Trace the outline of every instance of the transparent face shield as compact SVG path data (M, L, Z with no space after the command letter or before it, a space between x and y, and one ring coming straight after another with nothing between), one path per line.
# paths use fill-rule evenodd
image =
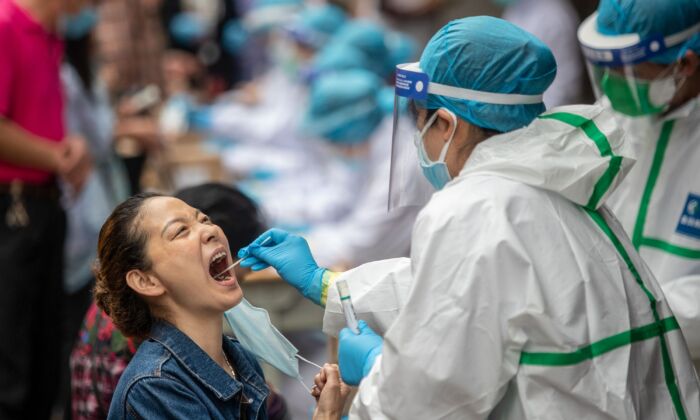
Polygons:
M668 37L659 36L642 39L636 34L629 34L610 36L599 33L597 29L597 12L585 20L579 29L578 35L586 61L588 73L597 99L605 97L617 112L633 117L659 114L668 110L671 101L684 81L678 74L678 63L667 65L656 64L648 61L654 57L664 53L670 48L680 45L700 31L700 24Z
M542 95L509 94L478 91L431 82L428 75L421 70L418 63L410 63L397 66L396 73L393 130L389 187L388 208L389 212L400 207L425 205L435 191L424 175L419 161L416 141L420 140L415 136L419 128L423 129L424 121L421 120L422 110L428 109L428 95L434 95L448 97L456 100L471 101L499 105L542 104Z
M389 189L388 211L396 208L414 206L422 206L426 204L435 190L423 175L419 163L417 150L414 144L414 135L417 130L416 123L416 104L410 99L396 94L394 102L394 112Z

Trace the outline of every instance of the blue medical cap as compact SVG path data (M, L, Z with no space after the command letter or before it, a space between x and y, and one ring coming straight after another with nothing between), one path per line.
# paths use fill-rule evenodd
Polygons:
M388 75L386 62L391 54L385 42L385 30L380 26L368 21L352 21L343 26L331 40L332 47L342 49L349 48L354 48L363 54L368 65L371 70L381 77L387 77Z
M461 19L450 22L435 34L426 47L420 61L420 67L429 77L431 82L485 92L536 95L542 94L550 85L555 78L557 66L553 55L548 47L533 35L502 19L482 16ZM544 104L516 105L497 105L430 94L425 105L427 109L447 108L463 119L479 127L504 132L511 131L525 126L545 110Z
M385 39L389 54L387 58L388 71L389 73L393 72L396 66L400 64L407 63L414 60L415 55L417 55L417 44L412 38L405 34L398 32L391 32L386 34Z
M607 35L617 35L635 33L644 39L654 36L663 35L664 37L678 33L700 22L700 0L601 0L598 9L597 26L600 33ZM688 48L700 54L700 36L696 34L692 38L653 57L649 61L661 64L669 64L676 61Z
M324 5L322 6L310 7L303 11L288 28L290 34L296 41L315 49L322 47L328 40L335 33L343 26L346 20L346 14L339 7L332 5Z
M370 71L355 69L321 75L312 85L310 90L308 107L302 125L302 131L328 140L336 144L350 145L362 143L368 140L385 115L379 101L382 91L383 81Z
M268 7L285 6L299 6L303 5L303 0L254 0L252 4L252 8L255 9Z
M313 59L311 67L311 77L314 78L326 73L355 69L359 69L371 71L371 66L366 57L363 53L352 47L342 48L335 48L335 44L331 44L321 49Z

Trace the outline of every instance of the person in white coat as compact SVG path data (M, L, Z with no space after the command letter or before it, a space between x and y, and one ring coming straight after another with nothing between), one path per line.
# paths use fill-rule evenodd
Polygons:
M609 205L631 238L633 244L658 280L680 324L690 348L696 368L700 368L700 96L700 5L697 1L631 0L617 1L603 0L597 11L582 24L579 31L579 38L586 56L595 92L615 111L618 122L625 130L634 150L637 161L630 174L610 198Z
M418 133L415 141L420 164L428 180L439 190L420 213L413 230L411 258L372 263L340 275L316 266L302 238L272 230L238 253L255 270L272 264L283 278L317 303L335 304L334 279L346 278L353 300L364 296L356 286L372 286L374 308L367 312L388 323L383 339L361 320L358 335L345 328L340 333L339 361L343 380L360 386L350 413L350 419L389 419L432 418L443 419L612 418L619 419L700 418L700 390L683 335L656 281L632 247L619 223L603 203L631 167L631 151L610 113L600 106L563 107L545 112L541 96L554 78L556 65L549 49L533 36L498 18L476 17L452 21L433 37L418 63L398 69L397 94L413 98ZM394 147L407 142L397 138Z
M551 50L557 62L557 76L551 85L544 94L544 103L548 108L557 106L582 103L585 78L585 72L580 55L576 34L576 30L580 22L578 15L569 0L493 0L499 4L506 6L501 17L531 33L543 41Z

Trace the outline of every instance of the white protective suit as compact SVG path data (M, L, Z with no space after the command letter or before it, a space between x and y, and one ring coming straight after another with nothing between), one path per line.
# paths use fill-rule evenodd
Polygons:
M658 121L651 118L624 118L621 123L634 147L638 162L608 201L610 208L616 215L631 238L633 243L659 282L682 328L696 364L700 368L700 99L696 98Z
M599 106L574 106L555 109L525 128L489 139L477 146L459 176L435 195L419 215L413 231L411 257L368 264L340 275L348 281L357 314L384 335L384 348L368 376L361 383L350 414L350 419L584 419L645 419L700 418L700 390L685 341L658 284L633 249L621 226L602 203L632 165L631 152L611 114ZM337 291L330 287L323 330L333 334L342 323Z
M211 127L211 133L217 136L234 139L240 142L258 145L267 145L287 147L292 139L288 134L296 129L300 115L299 110L304 108L306 93L306 87L297 82L292 80L280 70L275 68L266 73L257 83L260 89L260 102L254 105L250 105L230 100L222 101L212 106Z
M406 206L387 212L389 189L388 183L391 161L391 144L393 128L393 118L385 118L370 139L370 147L368 173L363 187L351 211L347 216L336 222L317 224L305 236L310 246L315 259L320 266L329 267L342 267L351 268L361 264L376 260L409 255L411 230L421 206Z

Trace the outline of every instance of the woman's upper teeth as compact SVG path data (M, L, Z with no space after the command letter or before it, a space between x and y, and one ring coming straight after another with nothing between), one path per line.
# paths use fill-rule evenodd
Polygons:
M223 251L221 251L213 256L212 261L215 262L221 259L222 258L226 257L226 253Z

